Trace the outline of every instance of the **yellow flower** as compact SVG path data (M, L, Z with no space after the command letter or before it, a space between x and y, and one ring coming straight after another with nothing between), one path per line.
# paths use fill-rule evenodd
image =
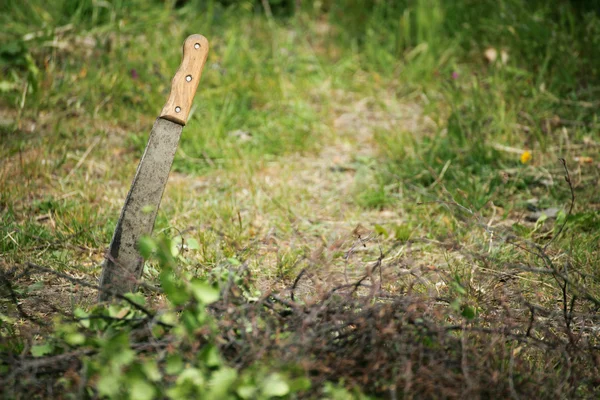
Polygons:
M521 163L524 164L528 163L531 160L532 156L531 152L527 150L526 150L521 154L520 159Z

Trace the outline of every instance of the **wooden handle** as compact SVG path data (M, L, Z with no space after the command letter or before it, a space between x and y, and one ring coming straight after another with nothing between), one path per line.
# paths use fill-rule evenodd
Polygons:
M172 81L171 90L169 97L161 112L160 117L185 126L188 117L207 57L209 48L208 41L203 35L195 34L188 37L185 41L183 47L183 57L182 62Z

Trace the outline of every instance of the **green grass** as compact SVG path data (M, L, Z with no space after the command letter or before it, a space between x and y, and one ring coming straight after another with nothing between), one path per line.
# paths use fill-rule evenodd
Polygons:
M424 265L452 265L461 280L473 279L471 264L459 257L460 249L497 255L498 270L519 251L493 247L511 235L544 246L556 234L565 214L546 221L526 221L533 209L568 208L571 194L560 159L566 159L576 200L562 235L552 242L552 254L561 260L566 253L596 288L600 237L600 140L598 115L600 86L600 15L586 2L522 0L447 1L435 0L371 1L344 0L306 1L295 11L292 2L272 2L273 19L265 14L260 1L215 2L57 0L48 8L43 1L6 1L0 7L0 264L3 269L33 261L57 270L96 276L152 124L168 95L171 77L180 63L182 42L189 33L203 33L211 47L190 119L183 133L154 234L197 239L200 248L189 251L186 268L204 275L235 260L247 260L263 291L290 285L306 260L337 260L360 224L384 246L396 240L428 239L418 251ZM480 224L497 227L501 237L490 238ZM484 54L494 48L499 58L491 62ZM376 251L370 248L359 256L370 260ZM523 164L520 156L530 150L533 159ZM548 292L544 300L551 304L556 293Z

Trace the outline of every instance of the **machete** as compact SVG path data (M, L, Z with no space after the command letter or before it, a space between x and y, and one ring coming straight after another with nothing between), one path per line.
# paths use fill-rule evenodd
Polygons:
M137 243L142 236L151 234L181 134L187 120L209 50L208 41L204 36L195 34L188 37L184 42L182 62L172 81L170 95L159 117L154 124L144 153L141 159L112 238L103 266L100 282L100 301L109 300L113 295L136 291L138 280L142 277L144 261L137 248Z

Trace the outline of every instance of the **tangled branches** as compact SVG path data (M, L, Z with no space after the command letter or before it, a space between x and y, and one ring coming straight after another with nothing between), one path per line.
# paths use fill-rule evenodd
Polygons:
M163 369L170 350L174 348L190 362L206 343L215 343L228 364L240 370L267 364L276 369L297 368L312 381L311 388L299 394L305 397L318 396L326 382L341 382L348 387L357 387L367 393L390 398L543 398L591 396L596 389L600 355L598 332L600 321L593 301L586 301L584 289L580 287L578 297L582 302L569 301L566 319L562 308L535 303L527 291L517 289L513 281L523 274L553 274L552 270L512 264L513 277L490 272L477 278L480 283L488 279L488 285L475 287L438 269L422 266L403 271L394 283L403 282L395 294L385 290L386 269L393 269L394 263L385 264L385 254L380 254L355 281L331 287L309 302L292 293L303 279L309 279L311 274L304 269L286 292L265 294L257 301L251 301L243 294L252 281L248 270L242 267L221 285L221 299L207 307L216 327L214 336L205 329L197 329L191 337L183 341L160 317L162 310L154 310L126 298L128 312L121 315L93 314L83 317L55 308L66 319L77 321L101 319L105 325L128 332L131 348L139 358L157 357ZM56 395L58 378L72 380L71 390L83 394L94 378L86 374L83 360L102 357L102 349L72 345L58 354L32 357L25 348L20 354L1 352L2 366L9 372L2 377L2 384L14 394L35 386L41 396ZM37 320L19 305L18 297L6 273L3 278L4 288L22 319ZM32 264L20 274L59 274ZM96 286L63 274L59 275L75 284L95 290ZM99 333L93 329L82 329L78 330L91 338ZM2 345L6 350L9 341L16 338L4 336ZM553 277L563 283L560 270ZM154 330L157 326L163 331L159 338ZM185 305L176 309L184 313Z
M371 262L350 262L357 246L364 246L369 240L361 237L341 258L343 265L333 265L304 258L301 270L283 291L265 293L258 299L248 295L255 285L246 264L232 266L213 285L168 273L162 283L166 295L120 296L120 304L73 309L60 297L31 298L22 289L23 282L56 279L67 282L71 292L85 292L83 298L97 299L98 286L89 282L33 264L3 272L0 276L2 306L0 330L0 383L9 397L37 396L55 398L68 392L80 398L108 396L129 390L117 376L126 375L153 397L184 396L206 389L215 398L218 383L229 377L221 396L231 389L236 397L260 393L266 398L294 393L298 397L322 397L330 382L382 398L592 398L600 396L600 321L597 278L581 269L569 255L551 250L551 241L543 245L485 225L473 214L475 224L501 244L470 246L413 239L392 244L386 251L372 245ZM452 260L438 266L413 260L407 249L421 243L452 249L461 268L452 268ZM272 371L311 382L277 391L262 390L260 382L274 382ZM315 284L319 274L339 277ZM51 327L49 316L59 316L63 322ZM38 344L45 335L53 339ZM249 393L248 381L256 385ZM564 231L564 223L554 237ZM183 364L191 368L182 372Z

